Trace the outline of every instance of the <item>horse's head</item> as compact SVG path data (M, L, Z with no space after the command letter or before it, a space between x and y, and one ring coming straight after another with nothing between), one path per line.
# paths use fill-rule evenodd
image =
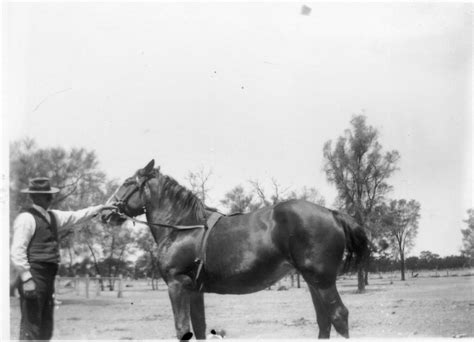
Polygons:
M153 177L154 161L152 159L143 169L139 169L133 176L126 179L122 185L118 188L114 194L106 204L112 204L118 208L115 210L105 210L101 216L103 222L118 224L122 223L129 217L134 217L145 213L145 202L143 194L143 191L147 181Z

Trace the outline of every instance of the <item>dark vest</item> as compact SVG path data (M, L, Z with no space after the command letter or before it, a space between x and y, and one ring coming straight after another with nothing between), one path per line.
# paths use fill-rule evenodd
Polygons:
M48 212L50 218L51 224L49 224L42 214L33 208L31 208L26 211L32 214L35 220L36 226L35 232L31 240L27 249L27 257L29 263L41 262L54 263L58 264L60 260L59 247L56 219L52 213Z

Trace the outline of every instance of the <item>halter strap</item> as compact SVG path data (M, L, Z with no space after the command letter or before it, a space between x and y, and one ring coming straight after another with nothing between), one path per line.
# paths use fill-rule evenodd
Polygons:
M206 252L208 239L213 228L217 223L224 215L218 212L213 212L207 220L207 224L206 228L203 233L199 247L199 255L195 262L197 262L198 266L195 277L195 284L197 287L199 292L201 292L203 288L204 284L203 280L201 279L202 271L206 264L207 260L207 256Z
M204 229L207 227L204 225L174 225L157 222L150 222L139 220L138 220L123 213L119 212L116 213L121 216L134 222L144 224L150 226L156 226L175 229L180 230L202 229Z

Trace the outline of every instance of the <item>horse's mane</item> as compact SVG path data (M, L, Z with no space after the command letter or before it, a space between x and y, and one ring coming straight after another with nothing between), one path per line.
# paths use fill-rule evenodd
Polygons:
M157 179L159 184L159 191L161 195L160 198L165 198L172 202L174 207L179 209L178 212L182 213L182 217L190 217L190 216L200 222L204 220L206 216L206 207L200 199L192 191L181 185L173 178L167 175L160 173L158 169L154 169L151 174L151 176Z

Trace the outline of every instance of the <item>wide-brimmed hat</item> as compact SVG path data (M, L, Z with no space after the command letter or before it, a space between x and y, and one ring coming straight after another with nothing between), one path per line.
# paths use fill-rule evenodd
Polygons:
M30 180L29 183L29 187L21 190L21 193L40 194L52 194L56 193L60 191L58 188L52 187L51 187L49 178L41 177L39 178L35 178Z

